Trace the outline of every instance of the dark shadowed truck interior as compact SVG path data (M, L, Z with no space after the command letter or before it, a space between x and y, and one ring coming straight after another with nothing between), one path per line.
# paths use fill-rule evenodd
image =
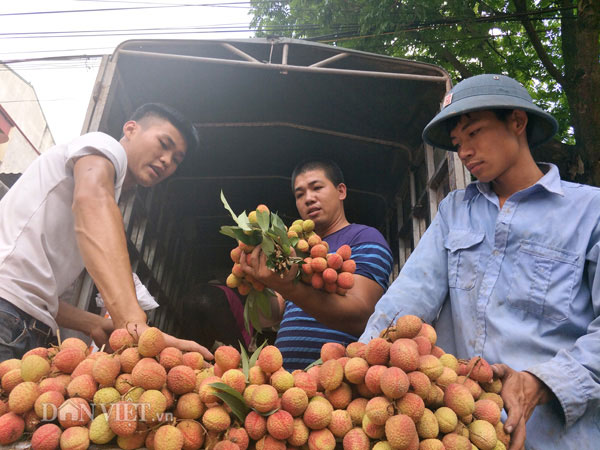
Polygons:
M145 102L163 102L178 108L194 122L201 133L202 147L198 153L189 155L173 177L151 189L141 189L121 200L133 268L161 305L149 316L152 322L170 333L180 334L181 298L195 283L224 278L232 266L228 255L235 241L219 233L220 226L233 223L218 197L222 189L235 212L252 209L263 202L290 224L297 216L289 180L293 167L301 160L313 157L334 159L342 168L349 191L346 207L348 220L377 227L387 239L395 256L394 277L437 211L437 204L449 190L464 187L469 178L455 155L423 145L420 132L437 111L451 83L446 71L433 65L289 39L252 39L219 41L157 40L127 41L103 61L85 121L83 132L100 130L120 139L122 126L134 109ZM84 308L93 309L94 288L88 276L82 276L73 302Z

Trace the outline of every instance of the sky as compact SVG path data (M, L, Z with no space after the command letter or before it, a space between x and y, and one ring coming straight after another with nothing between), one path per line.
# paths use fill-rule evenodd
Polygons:
M248 27L251 17L248 13L249 1L237 0L50 0L1 0L0 5L0 61L6 63L34 87L55 142L59 143L68 141L80 134L83 122L100 62L98 55L109 54L123 41L140 38L183 39L211 39L246 38L254 36ZM63 60L46 58L75 56L78 58ZM4 101L18 101L18 99L0 99L0 103ZM39 58L46 59L20 62Z

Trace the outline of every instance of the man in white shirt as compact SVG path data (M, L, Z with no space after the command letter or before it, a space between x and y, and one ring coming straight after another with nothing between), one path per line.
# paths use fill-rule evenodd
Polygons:
M112 329L125 327L140 334L147 328L146 315L140 307L136 297L122 217L117 203L122 191L138 185L150 187L172 175L188 151L193 151L198 145L198 135L192 124L178 111L162 104L146 104L137 109L123 127L123 135L119 142L103 132L93 132L79 137L67 144L54 146L35 160L0 202L0 361L19 357L31 347L46 346L59 325L81 331L91 336L98 345L106 342ZM85 267L103 298L113 322L79 309L58 299ZM167 345L190 351L200 351L207 358L213 357L208 350L196 343L167 336Z

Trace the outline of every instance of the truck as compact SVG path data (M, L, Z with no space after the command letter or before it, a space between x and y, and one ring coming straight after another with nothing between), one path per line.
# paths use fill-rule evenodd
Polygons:
M299 161L313 157L333 159L341 166L349 190L345 205L348 221L374 226L386 237L394 256L393 278L397 275L435 215L439 201L451 190L464 188L471 179L456 154L427 146L421 139L422 130L439 109L452 80L444 69L435 65L312 42L282 38L232 40L132 40L122 43L111 55L103 57L84 123L83 132L104 131L119 140L122 126L134 109L145 102L160 102L175 106L191 119L201 134L201 149L187 157L174 176L150 189L140 188L120 201L133 269L161 306L148 315L151 324L177 336L179 325L173 312L180 308L180 299L194 283L225 277L231 268L229 253L236 243L219 233L220 225L233 224L219 197L222 190L234 211L250 210L264 202L288 224L298 218L290 185L290 173ZM78 281L72 302L82 309L94 310L95 288L90 277L84 274Z

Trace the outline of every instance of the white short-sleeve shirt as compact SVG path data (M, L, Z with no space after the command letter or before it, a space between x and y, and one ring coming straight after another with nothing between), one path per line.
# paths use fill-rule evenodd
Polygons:
M74 188L73 166L76 160L83 156L94 154L102 155L109 159L115 168L115 200L118 201L127 169L127 159L125 151L121 144L109 135L99 132L93 132L79 137L67 144L54 146L36 159L27 169L0 202L0 296L30 315L48 325L55 331L59 297L74 281L85 267L76 241L72 208Z

